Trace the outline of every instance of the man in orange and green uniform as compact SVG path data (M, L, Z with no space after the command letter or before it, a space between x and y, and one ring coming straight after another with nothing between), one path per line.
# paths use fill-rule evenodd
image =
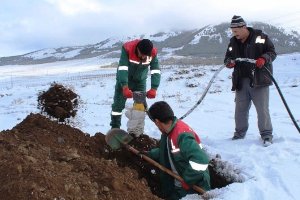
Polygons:
M160 101L153 104L149 109L149 113L154 122L161 132L162 133L159 148L154 148L147 153L147 155L158 162L165 167L173 171L174 173L179 175L184 181L180 182L161 170L160 173L160 178L162 197L169 200L177 200L189 194L197 193L192 189L192 185L197 185L206 191L211 189L210 182L210 177L208 169L209 159L202 146L199 136L185 123L175 117L172 109L165 101Z
M115 90L114 97L114 101L112 105L111 120L110 124L112 128L120 128L121 122L122 111L125 107L126 100L133 97L133 91L146 91L146 82L150 65L151 81L151 87L146 93L147 98L155 98L157 89L160 83L160 72L159 63L157 57L157 49L153 47L153 45L151 41L147 39L138 39L131 41L127 42L122 46L121 55L118 66L117 70Z

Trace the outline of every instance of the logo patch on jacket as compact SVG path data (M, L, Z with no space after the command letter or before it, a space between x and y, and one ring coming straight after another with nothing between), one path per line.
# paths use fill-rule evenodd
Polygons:
M255 43L260 43L264 44L265 43L265 39L262 39L261 36L258 36L256 39Z

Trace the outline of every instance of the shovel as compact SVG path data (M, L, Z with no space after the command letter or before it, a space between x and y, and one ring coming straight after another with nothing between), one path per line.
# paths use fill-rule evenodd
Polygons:
M128 150L146 161L151 164L163 171L179 181L181 182L185 181L180 176L167 168L161 165L160 164L149 157L143 154L139 151L128 144L129 142L133 140L133 137L129 135L126 131L117 128L113 128L106 134L105 139L106 143L114 150L116 150L122 147L123 146ZM205 193L206 191L200 187L193 184L192 188L197 192L201 194L201 195Z

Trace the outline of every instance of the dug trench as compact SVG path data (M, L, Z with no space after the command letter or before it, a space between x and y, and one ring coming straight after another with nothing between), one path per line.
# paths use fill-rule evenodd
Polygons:
M20 199L54 199L58 200L69 199L110 199L114 200L123 199L131 200L136 199L160 199L160 186L158 176L158 169L127 150L123 148L117 150L113 150L105 143L105 134L99 132L92 136L61 122L64 117L57 117L57 121L47 115L36 113L31 113L25 119L10 130L0 131L0 192L1 196L11 200ZM130 145L140 151L146 151L157 146L159 141L144 134L130 143ZM209 168L211 176L211 182L212 188L221 188L233 182L229 181L214 168L216 165L216 159L212 159ZM59 97L62 98L68 96L73 98L73 95L63 95ZM74 113L72 109L68 111ZM56 91L64 91L60 89ZM69 116L65 114L62 116Z

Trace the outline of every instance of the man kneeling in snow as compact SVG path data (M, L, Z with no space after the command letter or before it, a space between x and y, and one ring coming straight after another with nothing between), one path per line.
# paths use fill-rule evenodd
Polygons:
M197 193L192 189L192 185L196 185L205 190L210 190L210 177L208 167L209 159L202 147L199 136L185 123L175 117L172 109L165 101L160 101L153 104L149 109L149 113L155 124L162 133L159 148L152 149L148 154L150 157L171 170L183 178L183 182L176 180L171 176L161 171L160 174L160 180L163 194L161 195L167 199L179 199L189 194Z

